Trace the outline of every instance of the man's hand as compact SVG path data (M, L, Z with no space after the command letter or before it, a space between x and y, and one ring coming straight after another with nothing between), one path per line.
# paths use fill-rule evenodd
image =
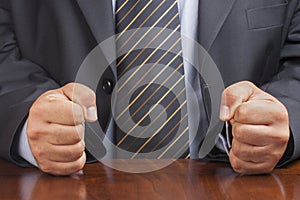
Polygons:
M220 113L220 119L224 121L231 121L233 138L232 144L232 148L230 152L230 159L231 165L236 172L243 174L255 174L270 173L283 155L286 149L290 134L289 127L288 113L284 105L279 102L276 98L258 88L254 84L245 81L237 83L225 89L222 95L222 99Z
M29 144L32 152L41 170L47 173L58 175L68 175L76 172L82 169L86 160L84 139L84 121L92 122L97 120L96 102L94 92L90 89L80 84L71 83L59 89L49 91L43 94L35 101L30 110L28 118L27 133Z

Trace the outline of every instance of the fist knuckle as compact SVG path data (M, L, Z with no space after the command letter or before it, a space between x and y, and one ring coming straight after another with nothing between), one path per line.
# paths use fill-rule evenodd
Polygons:
M281 111L277 113L274 115L275 121L284 122L288 121L288 114L286 110L281 110Z
M72 160L76 160L80 158L82 156L83 152L81 151L75 151L77 152L73 152L72 155Z
M41 170L42 171L46 173L53 174L55 169L54 170L54 166L49 162L45 161L41 161L40 163L39 161L39 167Z
M52 169L51 167L47 167L44 169L42 171L48 174L55 175L55 176L68 175L68 174L64 172L64 170L57 168L56 169L53 165Z
M35 157L38 159L40 159L44 157L46 153L45 152L42 148L38 147L32 147L32 149L31 149L34 156Z
M287 134L282 134L282 136L278 138L278 142L281 144L287 144L289 140L289 135Z
M231 161L231 165L234 171L238 172L239 174L241 172L241 168L239 164L238 163L237 159L236 158L232 158Z
M286 108L284 106L284 111L282 113L283 116L286 121L290 120L289 119L289 114Z
M237 156L238 157L240 157L240 150L239 152L238 148L234 147L236 148L232 148L232 150L233 154Z
M69 148L63 152L62 155L63 156L70 158L72 158L73 161L75 156L74 155L76 154L76 150L73 148Z
M238 147L238 146L234 140L232 143L232 149L231 149L233 154L238 157L240 155L240 151Z
M73 138L71 140L73 141L70 141L74 144L78 144L77 143L81 142L82 138L81 140L80 134L81 134L77 128L76 127L72 133L71 132L72 136L69 137Z
M41 165L39 166L42 171L49 174L54 173L54 170L50 167L47 165Z
M75 164L73 170L72 168L73 173L77 172L83 168L84 166L85 165L80 162L79 162Z
M27 126L26 132L27 130L27 136L29 140L33 140L35 141L40 139L43 134L39 130L32 126Z
M245 80L240 82L241 84L242 85L251 86L252 87L256 87L254 83L253 83L249 81Z
M38 117L40 118L43 113L45 112L44 110L44 106L42 104L38 103L34 103L32 107L30 108L29 112L29 116Z
M57 103L57 97L53 94L49 94L45 95L45 97L46 101L50 104L55 103Z
M84 167L85 163L85 161L84 160L80 158L81 159L78 159L75 163L72 168L73 168L72 171L75 172L79 171L80 170Z
M272 159L270 160L272 160L276 163L275 164L281 159L282 155L283 154L275 151L274 152L273 151L271 155Z
M69 88L73 89L76 85L76 83L72 82L69 83L64 86L65 88Z
M81 152L83 152L85 150L85 146L84 142L79 142L78 145Z
M272 140L274 140L277 144L281 145L285 145L287 144L289 139L289 135L288 132L276 132L278 133L274 134L271 136Z
M79 135L77 133L76 136L74 139L74 143L75 143L79 146L80 142L81 144L81 139ZM79 149L82 149L81 145L80 147L76 147Z
M70 148L69 149L65 151L65 156L69 157L70 158L74 161L80 158L82 155L84 151L84 148L82 144L79 144L82 142L80 142L78 143L72 146L74 147Z
M235 114L238 120L241 121L246 121L248 116L248 111L246 107L241 105L239 106L238 107Z
M79 144L76 144L76 149L73 149L75 150L71 152L73 158L76 159L80 158L82 155L84 151L84 147L81 143L77 143Z
M239 142L241 139L242 131L242 127L240 126L235 125L232 127L234 135L234 139L238 140Z
M274 166L270 165L269 166L265 166L267 167L263 170L263 174L264 173L268 174L272 172L274 168Z

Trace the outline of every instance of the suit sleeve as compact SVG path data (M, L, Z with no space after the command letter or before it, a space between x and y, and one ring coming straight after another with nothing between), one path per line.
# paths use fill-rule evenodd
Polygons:
M15 162L20 165L28 165L25 161L18 156L17 149L17 143L19 134L27 117L30 108L32 104L37 98L39 96L47 90L59 87L57 83L53 80L41 66L23 57L22 53L18 47L17 39L15 35L11 16L10 12L9 1L1 0L0 5L0 158Z
M285 154L278 165L280 166L293 160L300 157L300 5L298 0L298 4L293 15L289 25L286 38L281 51L281 69L279 73L269 82L265 84L262 88L267 92L274 96L285 105L288 111L289 115L291 135L287 150L286 150Z

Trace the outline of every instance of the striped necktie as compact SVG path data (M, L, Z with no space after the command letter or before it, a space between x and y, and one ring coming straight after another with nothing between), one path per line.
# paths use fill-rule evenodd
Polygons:
M145 1L137 0L117 0L115 13L116 25L116 42L118 59L116 64L118 77L118 97L116 103L117 110L114 118L117 123L116 140L116 146L124 150L132 153L130 158L189 158L189 144L186 97L184 73L181 44L181 37L174 33L180 32L180 25L177 0L149 0ZM169 44L168 49L162 49L158 46L155 48L148 48L155 42L161 44ZM145 47L138 49L134 48L138 43L143 43ZM172 30L170 35L166 37L163 33L167 29ZM156 28L160 28L155 35L149 33ZM124 48L128 49L125 54L119 55ZM136 29L147 28L141 33ZM129 118L125 113L129 113ZM132 120L134 124L128 122Z

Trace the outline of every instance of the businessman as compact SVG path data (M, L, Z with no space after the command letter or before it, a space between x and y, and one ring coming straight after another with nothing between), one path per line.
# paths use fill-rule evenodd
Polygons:
M130 12L136 13L123 28L130 26L130 20L138 27L148 17L142 18L142 11L153 13L160 9L176 8L173 14L181 26L180 31L199 42L214 60L221 74L226 88L223 92L220 108L220 120L229 121L232 127L232 145L229 155L229 161L236 172L246 174L270 173L276 166L281 166L299 157L300 117L300 43L300 5L298 0L201 0L179 1L164 8L164 1L125 1L67 0L63 1L53 0L29 0L25 1L11 0L0 0L0 157L27 167L28 163L36 165L44 172L59 175L71 174L81 169L87 161L84 138L84 122L93 122L98 120L103 130L114 130L108 128L111 120L111 94L116 81L113 68L108 68L100 79L96 93L89 87L75 82L76 75L81 64L88 54L99 44L115 34L123 31L118 29L118 25L124 22L123 18L130 16ZM202 113L210 115L210 96L205 83L198 77L199 86L198 90L199 100L203 105ZM214 161L227 157L223 149L216 146L208 156ZM196 158L200 145L189 145L190 158ZM131 4L126 13L121 16L122 10ZM208 118L202 115L200 126ZM188 72L186 63L184 63L184 73ZM187 104L187 112L191 108ZM165 12L167 17L172 14Z

